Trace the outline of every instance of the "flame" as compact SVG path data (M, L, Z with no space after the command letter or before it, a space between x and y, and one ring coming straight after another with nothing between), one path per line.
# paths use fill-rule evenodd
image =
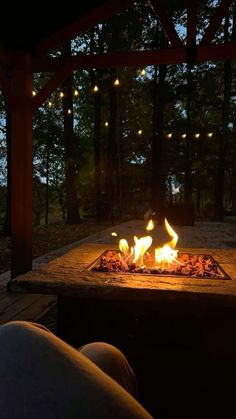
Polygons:
M129 247L128 243L126 239L120 239L119 244L119 248L121 252L122 252L125 257L126 258L130 256L129 253Z
M126 239L119 239L119 246L120 252L119 257L124 266L131 264L135 264L138 268L145 268L145 262L148 264L152 263L152 267L164 269L168 266L173 263L179 263L177 259L178 250L175 250L176 245L178 240L178 236L165 218L164 224L165 228L171 239L169 242L165 243L162 247L158 247L154 249L154 253L153 257L146 251L151 247L153 239L150 235L139 238L136 236L134 236L134 245L130 247ZM149 231L153 230L155 226L151 219L146 226L146 230Z
M134 247L134 256L133 263L135 263L139 266L142 267L144 266L143 259L145 253L151 245L152 243L152 238L151 236L141 237L139 240L135 235L134 237L135 244Z
M134 236L134 246L130 248L126 239L120 239L119 244L119 248L122 253L125 264L131 258L130 262L135 264L140 267L144 267L144 265L143 258L145 253L151 245L152 243L152 238L151 236L141 237L140 239L136 236Z
M164 222L167 232L172 238L172 240L165 244L163 247L155 249L155 262L156 266L162 268L160 269L164 269L167 264L168 267L171 263L175 262L178 263L177 258L178 250L174 250L178 240L178 236L169 224L166 218L165 218Z
M152 231L153 230L155 226L152 220L153 219L150 219L146 227L147 232L148 231Z

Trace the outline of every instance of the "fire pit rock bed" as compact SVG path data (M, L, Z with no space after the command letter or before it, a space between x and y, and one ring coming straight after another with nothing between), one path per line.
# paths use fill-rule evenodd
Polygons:
M183 253L179 254L178 259L178 263L175 263L168 267L146 267L140 268L134 263L128 263L124 264L120 255L119 251L110 250L107 250L87 268L95 272L125 273L153 275L183 276L192 278L219 279L230 279L230 278L217 263L211 255Z

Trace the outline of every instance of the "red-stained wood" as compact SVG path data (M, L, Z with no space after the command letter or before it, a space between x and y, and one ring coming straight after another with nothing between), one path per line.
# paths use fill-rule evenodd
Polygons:
M236 57L236 43L226 43L228 44L201 45L196 48L196 62L213 61L223 61L227 59L235 59Z
M150 50L144 51L115 52L108 54L101 54L93 55L79 54L71 57L70 60L71 67L73 70L86 68L126 67L124 66L133 67L151 64L163 64L167 63L172 64L177 64L185 61L186 57L186 52L185 48L168 48L159 50L151 51ZM61 56L57 58L47 58L35 60L32 65L33 72L49 71L54 72L66 65L68 65L68 61L63 59Z
M35 60L32 65L33 72L37 72L45 71L52 72L57 71L68 65L71 66L71 70L75 70L85 68L133 67L158 64L178 64L186 62L186 54L187 50L186 46L181 48L168 48L155 51L140 51L118 52L107 54L88 55L80 54L71 57L69 61L60 57L56 58L48 58ZM236 43L226 43L228 44L207 45L209 46L201 45L196 47L196 59L198 62L205 61L215 61L236 58Z
M91 10L86 16L81 17L61 30L50 36L39 44L37 51L39 55L47 53L56 48L62 46L69 41L74 38L78 35L87 31L95 25L101 22L110 17L114 14L130 6L134 3L134 0L108 0L100 6Z
M164 9L161 5L159 1L156 0L152 0L150 1L161 24L164 30L169 41L173 47L180 47L182 46L182 42L179 37L170 18Z
M11 156L10 162L11 178L11 228L12 250L11 265L12 263L12 278L31 269L32 265L32 113L31 109L32 101L32 76L30 70L29 61L27 56L22 54L21 62L12 71L10 91L11 96L10 109L12 126L10 142Z
M221 22L227 11L227 10L232 2L232 0L222 0L220 4L216 9L215 12L212 17L203 37L200 44L205 45L210 44Z
M61 68L57 71L55 73L37 94L33 97L32 102L32 112L35 112L47 99L60 84L70 75L73 70L72 65L70 62L69 64L61 66Z
M1 47L0 48L0 62L8 65L10 64L15 56L15 55L11 50Z

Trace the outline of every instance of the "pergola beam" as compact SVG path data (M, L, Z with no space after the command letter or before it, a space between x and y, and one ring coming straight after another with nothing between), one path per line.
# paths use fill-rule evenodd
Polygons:
M72 64L70 63L60 68L34 97L33 96L32 103L32 112L34 113L47 99L62 82L70 75L73 70L72 68Z
M217 7L215 12L212 17L203 37L201 41L201 45L205 45L210 44L221 22L227 11L227 10L232 2L232 0L222 0L219 6Z
M178 64L186 62L187 52L187 47L182 47L180 48L169 48L152 51L141 51L115 52L108 54L102 54L92 55L80 54L73 56L68 60L61 57L53 58L46 58L34 61L32 65L33 72L55 72L66 66L72 71L80 69L97 68L104 68L135 67L159 64ZM236 58L236 43L225 43L227 44L203 45L196 46L196 61L215 61Z
M163 29L165 32L168 39L172 46L173 47L180 47L182 46L182 42L179 37L170 18L166 12L161 5L159 1L155 0L150 0L150 1L155 12L161 24Z
M10 178L11 200L11 244L12 248L11 259L11 274L12 278L24 273L32 269L32 200L33 202L32 187L32 112L31 108L32 98L32 75L30 69L29 60L27 56L23 55L20 63L12 71L10 87L11 100L9 109L11 118L10 153L10 170L11 174Z
M92 10L86 15L81 17L61 30L58 31L41 42L40 42L36 51L38 55L45 54L59 47L62 47L63 45L77 36L87 31L97 24L107 19L116 13L128 7L134 3L134 0L107 0L104 4Z
M72 70L95 68L105 68L131 67L142 66L150 64L163 64L168 62L170 64L177 64L184 61L186 57L185 52L185 48L170 48L153 51L140 51L116 52L105 54L88 55L84 54L73 55L70 60ZM68 64L68 60L65 61L61 56L57 58L48 58L37 60L33 63L33 72L40 72L44 71L53 72L63 67L65 63Z
M8 49L1 47L0 48L0 63L5 65L5 64L9 65L7 64L11 63L14 58L14 54Z

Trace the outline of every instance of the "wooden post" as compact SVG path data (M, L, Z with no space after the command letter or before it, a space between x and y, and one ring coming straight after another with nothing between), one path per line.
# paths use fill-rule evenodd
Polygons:
M29 65L29 58L26 54L22 55L19 62L12 71L10 90L10 108L12 127L10 138L11 156L10 164L11 178L11 221L12 243L11 274L12 278L31 270L32 266L32 168L32 76Z

